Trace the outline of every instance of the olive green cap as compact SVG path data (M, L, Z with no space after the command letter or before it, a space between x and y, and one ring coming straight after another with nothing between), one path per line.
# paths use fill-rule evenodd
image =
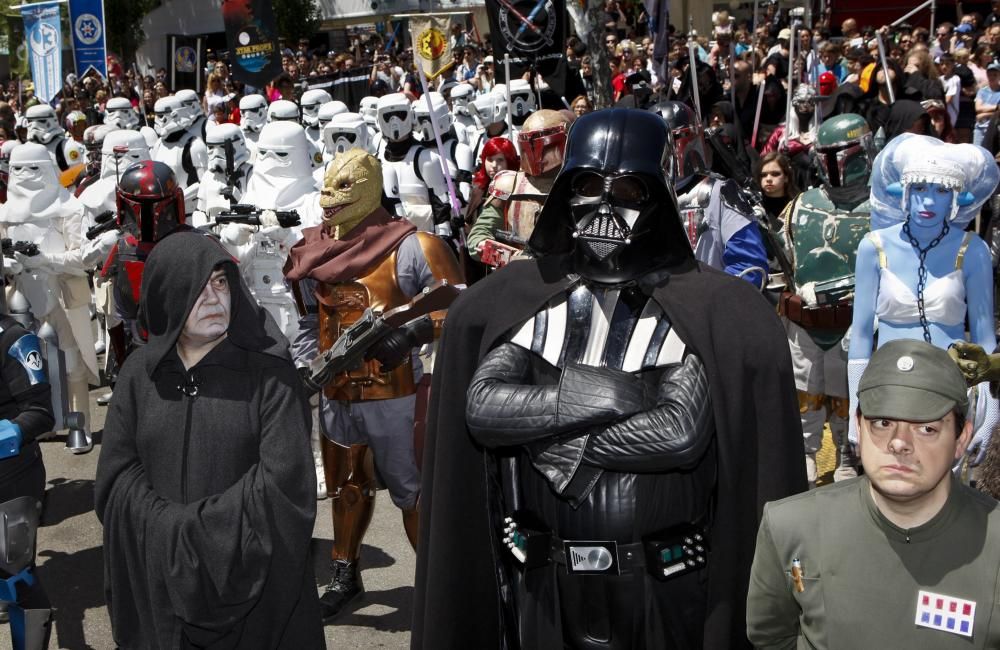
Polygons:
M944 350L920 340L895 340L887 343L874 352L859 384L858 397L861 412L865 418L882 418L915 422L929 422L939 420L952 410L967 411L969 402L966 382L957 365Z

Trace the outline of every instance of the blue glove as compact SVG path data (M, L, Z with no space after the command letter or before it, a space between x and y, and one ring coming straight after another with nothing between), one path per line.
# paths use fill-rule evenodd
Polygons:
M0 459L10 458L19 455L22 441L22 433L19 425L8 420L0 420Z

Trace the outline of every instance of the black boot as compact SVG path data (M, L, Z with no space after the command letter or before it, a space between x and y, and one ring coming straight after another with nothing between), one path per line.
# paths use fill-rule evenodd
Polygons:
M364 594L364 587L357 561L333 560L331 564L331 580L320 600L323 621L328 622L337 616L352 601L359 599Z

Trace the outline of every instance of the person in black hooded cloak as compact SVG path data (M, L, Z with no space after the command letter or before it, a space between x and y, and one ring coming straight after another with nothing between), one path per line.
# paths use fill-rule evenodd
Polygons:
M121 371L106 421L96 480L96 512L104 527L105 590L115 643L123 649L310 649L324 646L310 546L315 514L315 475L309 441L311 421L308 403L285 341L273 320L252 300L232 258L215 239L192 231L174 233L160 241L146 263L141 285L140 322L148 332L148 343L129 356Z
M696 262L680 221L676 200L662 168L669 155L664 121L648 111L610 109L581 116L570 129L564 164L527 244L538 259L515 261L466 290L451 307L436 359L422 474L421 512L411 645L412 649L585 648L589 650L749 647L745 631L745 602L757 526L765 502L806 489L801 430L790 358L782 327L769 303L748 283Z

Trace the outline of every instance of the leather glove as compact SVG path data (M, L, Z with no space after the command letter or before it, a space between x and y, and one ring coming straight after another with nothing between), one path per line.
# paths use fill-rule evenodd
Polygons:
M618 420L652 408L656 402L656 389L631 373L606 368L572 364L563 369L559 385L557 416L559 421L566 419L593 424Z
M1000 380L1000 355L988 355L981 346L963 341L957 341L949 347L948 352L951 357L956 363L970 386L986 381L995 381Z
M375 359L380 363L383 371L390 371L401 365L409 356L413 348L433 341L434 329L433 322L429 316L425 316L393 330L374 345L366 352L365 360Z
M297 368L304 387L308 396L312 396L322 390L323 386L328 382L331 377L327 376L313 376L311 369L307 366L302 366Z

